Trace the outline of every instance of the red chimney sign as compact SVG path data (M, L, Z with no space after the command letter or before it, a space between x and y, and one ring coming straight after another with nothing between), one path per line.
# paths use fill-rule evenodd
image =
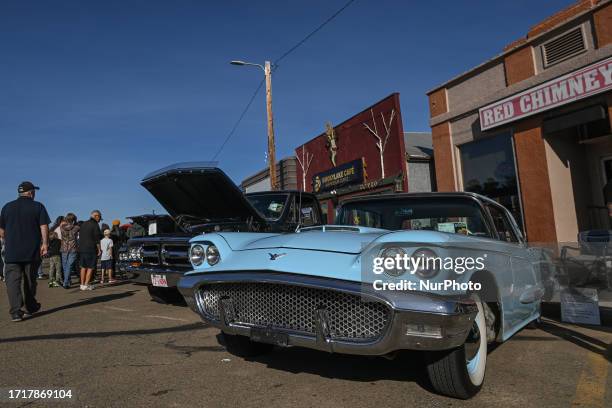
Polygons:
M484 107L479 110L481 129L486 130L536 114L612 89L612 57L606 59L532 88Z

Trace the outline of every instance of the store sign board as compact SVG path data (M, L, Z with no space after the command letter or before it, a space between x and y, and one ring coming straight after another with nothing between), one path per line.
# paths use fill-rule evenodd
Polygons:
M572 323L597 325L601 324L600 318L598 296L597 289L587 288L574 288L561 291L560 297L561 301L561 311L562 321Z
M479 109L481 129L486 130L558 107L612 89L612 57L598 62L542 84Z
M314 175L312 180L313 184L313 191L316 193L330 191L344 186L363 183L364 179L364 172L363 159L358 159L340 165L326 171Z

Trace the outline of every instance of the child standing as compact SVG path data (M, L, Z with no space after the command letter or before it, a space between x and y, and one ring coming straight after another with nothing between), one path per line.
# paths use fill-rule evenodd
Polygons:
M113 247L113 242L110 237L111 233L110 229L105 229L103 233L104 233L104 238L100 242L100 248L102 253L100 258L101 262L102 275L101 277L100 284L104 283L105 272L108 274L108 283L113 283L117 282L113 278L112 274L113 272L112 267L113 253L112 255Z
M61 241L58 236L56 232L50 230L49 234L48 247L49 269L49 287L58 287L62 285L61 268L61 255L60 251L61 247Z

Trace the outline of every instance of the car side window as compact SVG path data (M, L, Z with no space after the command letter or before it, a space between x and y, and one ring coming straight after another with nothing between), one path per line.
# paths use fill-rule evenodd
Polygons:
M506 213L498 207L491 205L486 205L492 218L500 240L515 243L519 242Z
M319 213L317 209L317 203L311 197L307 197L301 196L301 206L300 210L301 212L301 225L306 226L319 225L321 222ZM299 203L300 199L299 195L294 199Z

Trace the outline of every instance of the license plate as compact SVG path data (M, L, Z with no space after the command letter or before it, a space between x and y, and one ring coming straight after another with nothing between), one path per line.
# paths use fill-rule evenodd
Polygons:
M287 347L289 342L288 339L288 335L285 333L281 333L273 331L269 329L255 328L251 328L250 335L251 340L262 343L266 343L281 346Z
M166 275L162 275L152 274L151 277L152 285L158 287L168 287L168 283L166 277Z

